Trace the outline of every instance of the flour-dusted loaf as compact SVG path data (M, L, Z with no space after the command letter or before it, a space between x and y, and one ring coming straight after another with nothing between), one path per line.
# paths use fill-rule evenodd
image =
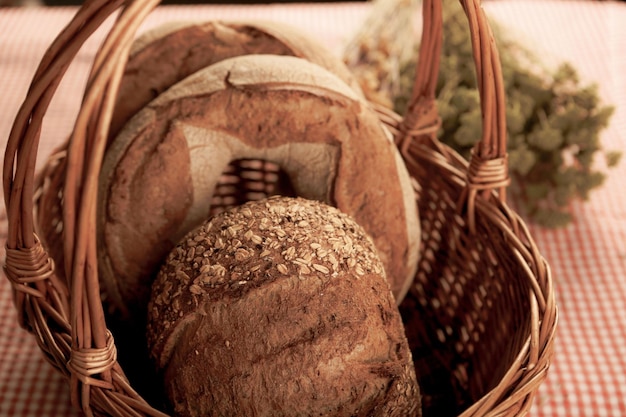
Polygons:
M147 339L174 416L317 416L410 417L420 414L420 397L415 372L400 316L386 279L384 269L372 241L353 219L336 209L319 202L300 198L275 197L239 206L217 215L189 234L171 252L155 280L149 309Z
M267 54L295 56L306 59L327 69L349 84L358 94L362 94L358 82L340 59L310 36L290 25L278 22L255 20L242 20L222 21L170 21L155 27L141 34L133 43L121 81L109 131L111 141L134 114L165 90L198 70L227 58L248 54ZM47 244L50 254L56 262L58 271L63 274L63 246L57 243L63 240L61 223L59 219L52 223L41 223L39 230L40 236ZM58 212L60 218L62 198L58 188L47 188L42 198L47 210ZM57 172L51 172L56 178L63 175L64 159L60 158L61 163L56 165ZM63 181L55 180L56 185Z
M309 60L331 71L360 93L360 88L356 79L339 58L307 34L288 24L258 20L240 21L219 21L172 21L156 27L144 33L134 42L121 83L111 123L110 132L112 136L116 135L126 122L139 110L169 87L200 69L227 58L251 54L265 54L294 56Z
M399 302L413 278L418 255L419 229L415 199L408 173L391 138L377 116L355 92L336 76L319 66L297 57L261 55L248 55L222 61L195 73L154 100L130 121L107 150L101 173L98 227L100 277L109 300L123 313L135 308L144 312L150 284L164 257L181 237L208 217L212 195L223 171L231 161L242 159L259 159L276 163L286 172L297 195L331 204L355 218L373 239L379 251L394 293Z

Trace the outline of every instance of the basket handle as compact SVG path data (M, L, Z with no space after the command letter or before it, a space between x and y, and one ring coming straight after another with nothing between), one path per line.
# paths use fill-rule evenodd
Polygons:
M152 416L165 416L153 409L131 388L117 362L115 345L107 328L100 296L97 269L95 230L97 184L116 94L136 31L145 18L158 4L160 0L87 0L45 53L33 78L26 98L18 112L8 139L4 158L3 175L4 196L8 219L7 254L5 272L12 284L17 311L21 312L20 324L50 339L49 321L50 317L64 332L71 333L71 346L61 342L58 351L50 352L50 361L70 374L72 403L89 415L93 415L90 392L93 387L104 389L105 395L116 390L126 394L135 407ZM64 186L63 225L65 233L64 250L68 282L62 282L54 273L54 264L36 236L33 215L34 201L35 165L43 118L52 98L66 71L84 42L118 9L121 9L108 35L96 54L83 99L67 149L66 176ZM27 310L31 321L24 320Z
M93 396L98 404L110 406L117 401L105 399L112 387L133 399L133 405L150 415L163 415L148 406L127 382L116 360L115 346L107 329L99 293L95 233L97 183L117 91L136 31L149 13L158 5L159 0L86 0L68 25L47 50L33 78L27 97L19 110L7 142L3 170L4 196L8 220L6 274L12 284L18 312L29 315L30 322L20 317L21 325L29 325L41 338L54 339L48 327L54 321L58 331L71 333L71 342L56 338L58 350L48 352L54 365L69 370L73 403L91 416L91 388L102 389L105 396ZM34 233L33 204L35 168L43 118L59 84L81 46L104 21L119 9L115 22L95 57L83 100L68 146L63 211L65 270L70 272L67 282L60 282L54 273L54 266ZM506 154L503 90L497 54L489 28L476 0L461 0L470 21L483 115L483 137L475 149L467 174L468 213L473 211L473 201L479 191L500 188L500 198L504 199ZM434 90L439 64L438 51L441 45L441 5L439 0L424 0L424 38L426 42L421 49L412 102L401 126L401 147L406 150L425 137L432 142L438 125L434 99ZM65 350L69 350L69 364L65 367Z
M465 201L458 206L466 208L470 229L474 230L475 200L478 194L489 199L495 190L500 201L504 203L506 199L506 189L509 185L507 145L505 93L499 55L492 32L479 0L460 0L469 22L473 54L482 114L482 137L473 148L465 177L466 185L461 198ZM443 32L441 0L423 0L423 18L422 37L415 74L413 89L406 112L399 127L399 133L396 140L404 157L411 160L410 149L412 145L419 143L427 143L438 148L443 154L449 154L448 150L444 149L436 138L441 122L437 112L435 91L439 73L440 59Z

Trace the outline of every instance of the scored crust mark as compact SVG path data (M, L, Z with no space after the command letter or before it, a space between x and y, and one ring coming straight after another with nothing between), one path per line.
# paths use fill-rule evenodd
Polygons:
M194 201L211 201L221 175L235 155L242 159L257 158L267 161L271 161L284 168L292 186L301 192L303 197L333 204L331 182L336 175L339 158L339 147L320 143L297 143L289 142L275 146L260 149L222 131L204 128L182 122L175 124L174 128L180 136L185 138L190 154L190 172L203 174L191 177ZM210 205L199 204L189 208L187 215L171 238L175 242L209 215ZM223 146L207 146L207 142L220 143L224 141L229 142Z
M102 200L99 230L105 251L101 251L102 281L107 292L120 297L112 300L122 312L132 305L145 306L149 284L160 263L152 261L164 256L177 239L208 216L210 208L210 195L223 169L230 161L245 158L267 160L276 163L287 173L297 195L326 202L353 216L373 238L384 264L395 296L400 300L415 271L419 237L419 227L413 194L407 172L379 119L357 95L338 78L321 67L298 58L255 55L228 59L198 72L160 96L134 117L110 146L103 164L100 187ZM136 192L147 184L157 188L161 193ZM151 258L140 259L142 250L150 252ZM225 74L230 74L228 85L224 83ZM141 152L145 147L159 152ZM166 190L178 190L179 195Z
M219 214L186 236L169 255L154 284L149 311L148 338L152 356L165 379L164 383L175 414L180 416L247 415L307 415L314 412L340 416L412 416L419 412L419 392L402 324L381 263L372 241L353 219L333 208L311 200L277 197L248 203Z

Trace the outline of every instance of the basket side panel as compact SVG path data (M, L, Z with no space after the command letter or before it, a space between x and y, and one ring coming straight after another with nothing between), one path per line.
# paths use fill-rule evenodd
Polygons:
M435 163L429 158L421 158L418 165L409 164L412 173L420 185L417 195L422 225L422 256L416 277L409 294L400 306L420 383L423 388L424 415L450 416L457 415L480 399L500 382L522 349L530 330L530 312L529 297L522 296L530 290L524 280L522 268L515 262L506 237L488 217L477 215L476 232L471 234L458 206L464 183L453 165L447 171L438 158ZM430 148L422 148L422 155L433 154Z

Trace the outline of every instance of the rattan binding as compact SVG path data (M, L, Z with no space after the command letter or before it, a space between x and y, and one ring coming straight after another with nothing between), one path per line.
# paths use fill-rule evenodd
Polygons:
M413 179L421 219L422 239L421 262L409 295L400 306L424 397L424 416L519 416L527 413L548 370L552 356L557 319L557 309L550 270L522 219L506 204L507 171L505 105L497 48L478 0L462 0L471 30L483 118L483 135L469 163L437 140L439 122L434 93L438 73L442 31L440 0L423 0L423 31L411 105L403 117L380 108L381 120L391 128ZM146 16L157 6L158 0L87 0L44 55L10 133L4 160L3 183L8 222L5 274L11 283L20 324L34 334L47 360L69 380L73 404L87 415L138 416L163 416L131 384L119 361L119 346L109 330L101 301L94 232L98 177L116 93L134 35ZM82 44L109 16L120 10L95 58L71 137L48 161L46 168L36 177L35 168L43 118L60 81ZM261 161L237 161L223 177L214 205L218 210L272 193L282 174L274 165ZM36 231L43 225L57 229L56 241L41 242ZM61 250L65 264L55 265L49 253ZM59 191L44 199L48 187Z

